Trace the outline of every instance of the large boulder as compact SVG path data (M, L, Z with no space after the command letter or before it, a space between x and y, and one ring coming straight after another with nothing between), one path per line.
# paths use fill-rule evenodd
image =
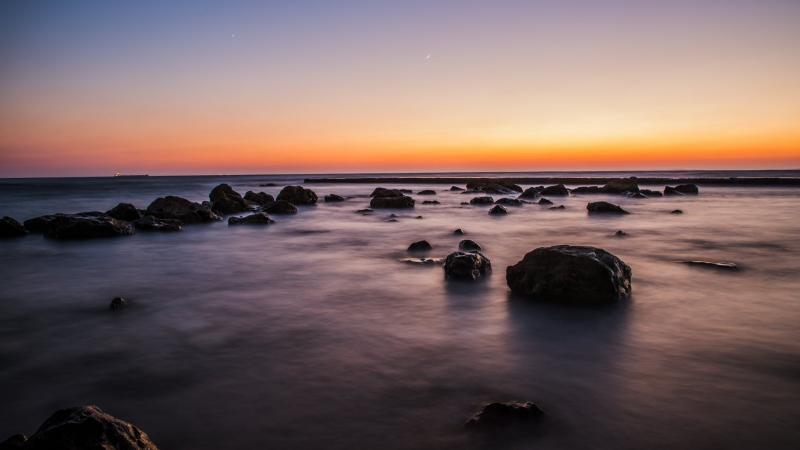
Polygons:
M233 190L231 186L223 183L213 188L209 195L212 210L219 214L231 214L250 210L250 209L243 197L240 194Z
M278 200L262 208L263 212L271 214L295 214L299 211L296 206L289 202L284 200Z
M540 191L540 195L557 196L569 196L569 190L562 184L557 185L549 186Z
M538 248L528 253L516 264L507 268L506 281L513 293L534 299L566 303L599 304L614 302L628 298L631 292L631 268L613 254L599 248L584 246L559 245Z
M542 194L540 193L545 189L544 186L539 186L535 187L530 187L524 190L518 197L525 199L534 199Z
M625 210L618 205L603 201L596 202L591 202L587 204L587 211L591 214L629 214L629 212Z
M142 216L141 212L133 205L129 203L120 203L113 208L105 213L107 215L118 220L131 221L139 220Z
M106 413L96 406L90 405L59 410L52 414L31 437L26 439L24 435L16 435L2 443L0 447L4 450L16 449L21 450L158 450L157 446L153 443L147 434L132 424L112 416Z
M27 232L24 226L16 220L8 216L4 216L0 221L0 238L10 238L14 237L23 236L27 234Z
M210 221L220 220L220 217L208 207L176 196L157 197L146 209L146 215L151 215L157 218L164 219L174 219L186 224L212 222Z
M309 189L307 189L301 186L285 186L280 192L277 197L277 200L282 200L287 201L295 205L309 205L317 203L318 198L315 192Z
M399 197L404 195L403 190L395 189L391 189L380 187L376 187L370 195L370 197Z
M264 212L259 212L247 216L241 217L230 217L228 220L228 225L269 225L275 222Z
M408 196L401 194L398 196L377 196L372 198L370 202L370 208L413 208L415 204L415 200Z
M472 429L493 429L515 425L524 425L541 420L546 415L538 406L531 402L509 401L511 402L498 402L487 404L478 412L465 422L466 427Z
M471 252L465 252L460 251L449 254L446 258L443 267L446 279L467 280L476 280L491 270L491 263L489 259L481 253L477 251Z
M134 227L138 230L146 231L175 232L182 230L182 221L175 219L163 219L157 218L151 215L147 215L133 222Z
M631 178L623 178L619 179L609 180L601 189L602 192L612 194L622 194L628 192L639 192L639 187L635 180Z
M262 192L247 191L243 199L254 204L262 206L268 204L273 203L275 200L273 196L269 194Z
M43 231L45 237L53 239L86 239L108 237L126 236L134 234L135 230L132 224L128 222L115 219L109 216L91 216L69 215L60 215L49 222L47 228Z

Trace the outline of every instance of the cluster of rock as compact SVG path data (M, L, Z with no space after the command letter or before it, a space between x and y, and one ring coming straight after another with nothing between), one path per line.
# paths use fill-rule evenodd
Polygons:
M409 196L405 195L404 190L394 189L390 189L378 187L371 194L370 208L396 208L400 209L405 208L413 208L415 204L415 200Z

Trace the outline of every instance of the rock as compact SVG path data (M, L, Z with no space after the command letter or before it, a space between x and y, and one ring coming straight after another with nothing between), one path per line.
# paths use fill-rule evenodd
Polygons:
M670 212L670 214L678 215L683 214L683 210L679 209L675 209Z
M628 192L626 195L630 198L646 198L648 197L640 192Z
M587 204L587 211L591 214L601 213L604 214L629 214L629 212L623 209L618 205L603 201L596 202L591 202Z
M621 230L617 230L614 235L616 237L627 237L628 235L625 231Z
M667 195L667 188L670 188L672 192L676 192L682 195L699 195L699 189L697 185L693 184L684 184L682 185L678 185L673 188L669 187L670 186L665 187L665 195Z
M335 194L329 194L324 196L324 200L326 203L331 202L341 202L345 201L345 198L339 195Z
M451 186L449 190L452 191L463 191L466 189L456 186Z
M715 262L700 260L693 260L689 261L684 261L684 263L688 265L716 269L735 271L739 270L739 267L735 263L729 262Z
M506 281L512 292L529 298L566 303L600 304L613 302L629 298L631 291L631 268L613 254L599 248L582 246L559 245L538 248L528 253L516 264L507 268Z
M543 206L547 205L551 205L554 203L546 198L541 198L538 202L538 204Z
M295 214L299 211L293 204L287 201L283 200L277 200L277 201L262 208L263 212L271 214Z
M69 214L59 213L41 216L26 220L24 223L24 227L28 232L35 233L44 233L55 219L66 217L93 217L104 216L105 214L101 212L81 212L83 213Z
M662 193L659 191L652 190L646 189L640 189L639 193L644 195L647 197L662 197Z
M15 219L8 216L4 216L0 221L0 238L9 238L23 236L27 234L25 227Z
M263 206L274 202L275 200L273 196L269 194L262 192L247 191L244 197L244 200L257 205Z
M209 195L209 198L211 202L211 209L218 214L231 214L251 210L240 194L233 190L231 186L223 183L213 188Z
M460 228L459 228L453 231L454 236L455 235L463 235L466 233Z
M44 232L44 236L51 239L59 239L63 240L76 239L86 239L123 236L132 235L135 231L134 227L130 223L107 216L60 215L49 222Z
M460 251L468 252L481 251L482 249L480 245L474 241L466 239L459 242L458 247Z
M1 449L34 450L159 450L147 434L132 424L112 416L104 412L96 406L90 405L59 410L52 414L30 438L26 439L21 435L14 436L13 446L8 446L10 439L0 444Z
M502 206L500 205L494 205L488 212L488 214L493 215L504 215L508 214L507 210Z
M133 205L129 203L120 203L113 208L105 213L107 215L111 217L119 220L128 221L134 221L140 219L142 216L141 212Z
M665 186L664 191L664 196L682 196L683 194L679 192L674 188L669 186Z
M474 197L468 202L473 205L488 204L492 204L494 203L494 199L490 196L482 196L478 197Z
M374 210L367 208L365 209L360 209L354 212L364 215L375 213L374 212Z
M401 193L406 194L410 194L414 192L410 189L396 189Z
M604 193L615 194L622 194L628 192L639 192L639 187L635 180L630 178L624 178L622 179L609 180L600 190Z
M28 438L23 434L15 434L10 437L4 441L0 442L0 450L14 450L21 449L25 448L24 445Z
M553 206L547 209L552 210L561 210L565 209L565 207L564 205L561 205L557 206Z
M523 206L523 202L521 200L509 198L500 198L494 203L501 205L517 207Z
M121 310L127 306L127 302L124 298L120 297L114 297L111 302L109 308L112 311L117 311Z
M373 197L370 203L370 208L413 208L415 204L414 198L401 194L398 196L379 196Z
M264 183L257 185L260 187L274 187L279 186L275 183L269 182L271 183Z
M580 186L582 187L577 187L571 190L571 194L599 194L603 193L600 186Z
M182 221L175 219L160 219L150 215L146 215L132 223L137 230L148 231L173 232L182 231Z
M494 179L490 180L480 179L465 184L468 190L484 192L490 194L511 194L515 192L522 192L522 188L515 184L504 180Z
M443 268L447 279L468 280L475 280L484 275L491 270L491 264L489 259L479 252L459 252L450 253L446 258Z
M405 258L401 261L411 264L420 265L430 265L441 264L443 260L442 258L427 258Z
M419 220L424 218L423 217L423 216L419 215L414 218Z
M470 203L468 202L461 202L460 205L470 205Z
M400 190L396 189L389 189L381 187L377 187L370 195L370 197L400 197L405 193Z
M187 224L198 223L202 223L220 220L220 217L208 207L176 196L169 196L165 197L160 197L153 201L146 209L146 213L160 219L175 219Z
M539 421L546 415L538 406L531 402L526 402L512 401L510 402L498 402L487 404L477 413L467 420L465 427L472 429L494 429L514 425L521 425Z
M424 203L422 204L427 205L436 205L440 204L440 202L436 200L426 200L422 202Z
M549 186L540 191L540 195L557 196L569 196L569 190L562 184L557 185Z
M422 190L418 192L417 195L436 195L436 192L433 190Z
M406 251L413 252L417 252L428 251L432 249L431 243L425 240L422 240L411 243Z
M296 205L307 205L316 204L318 198L315 192L309 189L304 188L301 186L285 186L280 192L277 197L277 200L283 200Z
M540 186L536 187L530 187L524 190L518 197L528 199L534 199L541 195L542 190L545 190L544 186Z
M228 225L266 225L274 223L274 222L266 213L262 212L258 212L247 216L241 217L230 217L228 220Z

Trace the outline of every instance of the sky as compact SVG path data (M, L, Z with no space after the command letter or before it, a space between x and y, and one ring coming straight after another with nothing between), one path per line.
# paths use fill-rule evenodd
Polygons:
M50 1L6 0L0 3L0 177L110 175L114 173L184 174L586 170L741 168L800 168L800 0L595 1L379 1L117 1Z

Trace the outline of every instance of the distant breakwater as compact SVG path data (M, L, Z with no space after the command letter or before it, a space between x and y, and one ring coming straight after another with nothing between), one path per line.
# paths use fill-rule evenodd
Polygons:
M517 184L541 184L602 185L620 177L494 177L490 178L482 177L418 177L365 177L305 178L304 183L359 183L370 184L391 183L442 184L464 184L481 180L500 180ZM788 187L800 187L800 178L762 177L724 177L720 178L706 177L667 178L662 177L631 177L640 185L659 185L689 183L708 186L765 186Z

